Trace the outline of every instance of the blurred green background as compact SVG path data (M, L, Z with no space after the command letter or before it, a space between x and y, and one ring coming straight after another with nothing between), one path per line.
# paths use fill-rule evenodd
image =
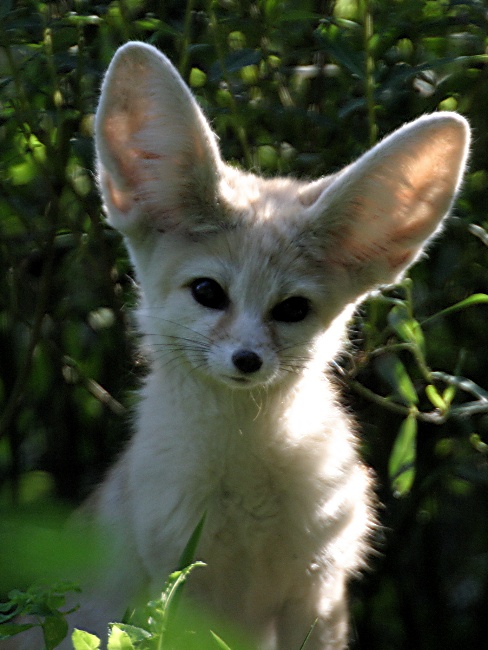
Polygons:
M33 575L21 541L9 533L14 514L34 517L78 503L88 493L130 433L130 412L145 363L137 354L137 338L129 312L135 300L133 277L120 237L104 224L93 172L92 124L101 78L116 48L131 38L154 43L172 59L197 96L219 136L225 159L268 176L279 173L311 178L338 170L391 130L425 112L455 109L468 118L474 130L470 169L450 223L429 256L412 270L412 283L370 299L352 329L352 345L335 370L349 406L361 419L363 453L378 476L382 525L370 571L352 586L352 648L383 650L480 650L488 640L488 394L487 304L482 296L469 306L440 314L443 310L473 295L488 293L487 206L488 202L488 11L485 1L429 0L207 0L159 0L69 1L1 0L0 11L0 591L4 597L17 580L24 587Z

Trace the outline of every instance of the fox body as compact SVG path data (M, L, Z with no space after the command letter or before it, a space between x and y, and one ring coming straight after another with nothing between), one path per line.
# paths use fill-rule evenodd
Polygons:
M175 569L184 546L205 513L206 519L195 556L207 565L191 573L187 597L237 624L249 633L257 649L298 650L315 622L306 646L311 650L338 650L347 646L348 632L346 582L363 564L374 519L370 476L357 455L353 422L340 406L326 368L342 344L347 321L358 301L377 286L394 282L421 254L426 242L438 231L459 187L467 156L469 132L465 120L454 113L436 113L404 126L339 173L309 183L287 178L267 179L232 168L222 161L215 137L200 108L168 59L148 44L128 43L116 53L104 80L96 122L96 145L99 180L109 222L123 234L142 290L137 317L152 364L142 390L132 440L82 512L107 532L111 563L98 582L87 586L73 624L104 636L108 621L120 619L129 601L145 584L157 594L169 573Z

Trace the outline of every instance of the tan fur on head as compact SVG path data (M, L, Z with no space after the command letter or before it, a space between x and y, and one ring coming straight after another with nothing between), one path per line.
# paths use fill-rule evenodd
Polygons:
M301 221L303 231L316 232L328 262L344 269L357 286L352 289L360 295L376 285L393 282L420 254L426 242L438 229L453 200L460 183L468 152L469 130L464 119L455 113L441 113L423 117L392 134L357 161L338 174L310 183L299 183L287 179L265 180L226 166L221 159L216 139L195 100L166 57L150 46L139 43L128 43L117 52L105 77L96 125L96 139L100 181L110 222L123 232L144 221L151 227L167 230L183 227L203 230L214 229L253 215L263 219L272 213L289 215L290 224Z

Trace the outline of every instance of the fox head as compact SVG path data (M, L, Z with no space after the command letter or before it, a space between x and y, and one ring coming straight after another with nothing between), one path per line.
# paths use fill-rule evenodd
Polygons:
M128 43L117 51L105 77L96 118L96 146L99 181L109 222L124 235L141 287L140 325L154 347L195 371L232 387L253 387L293 376L316 357L320 344L347 309L373 288L394 282L419 257L428 241L440 228L458 190L466 162L469 138L468 124L460 115L446 112L425 116L399 129L339 173L309 183L288 178L265 179L227 166L221 158L216 138L197 103L170 61L153 47L142 43ZM333 356L336 346L330 346L324 355Z

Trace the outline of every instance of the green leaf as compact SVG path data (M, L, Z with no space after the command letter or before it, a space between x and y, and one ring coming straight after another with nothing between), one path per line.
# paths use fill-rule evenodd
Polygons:
M72 641L74 650L99 650L101 641L98 637L88 632L79 629L75 629L72 634Z
M316 625L318 621L318 618L316 618L310 627L306 636L301 646L300 645L300 650L306 650L306 647Z
M207 81L207 77L206 73L199 69L195 67L191 69L189 79L189 83L192 88L200 88L205 85Z
M124 623L118 623L116 624L111 624L110 627L113 631L113 627L117 627L121 631L126 633L132 641L138 643L145 640L154 637L151 633L141 627Z
M470 179L472 188L473 186L478 191L483 191L488 186L487 179L487 174L485 170L481 170L472 174ZM477 237L486 245L488 245L488 233L485 229L480 226L476 224L470 224L468 227L469 232L470 232Z
M478 452L486 454L488 453L488 444L486 443L482 440L480 435L476 433L472 433L470 436L470 442L472 445Z
M454 385L450 385L443 391L442 398L443 400L446 405L446 406L450 406L456 394L456 388Z
M103 553L96 534L87 534L82 538L76 533L62 528L65 510L47 507L38 507L35 517L31 512L18 514L13 509L2 515L2 527L4 532L0 545L0 589L7 591L17 584L20 575L26 584L37 580L45 584L60 580L64 576L75 572L80 573L102 559ZM29 472L22 477L22 495L34 498L37 492L44 495L50 484L45 480L47 475ZM59 599L51 600L55 592L51 587L49 597L46 593L42 598L34 592L27 596L33 607L37 604L42 608L36 610L32 609L26 613L43 615L49 613L50 603L59 604ZM73 590L74 585L69 584L64 587L56 585L57 595ZM22 596L18 595L19 601L22 605Z
M179 559L178 569L183 570L190 566L194 560L197 547L204 527L206 516L206 511L195 528L182 553Z
M134 645L133 645L130 637L126 631L121 629L121 628L118 624L114 624L111 626L111 630L108 641L107 650L134 650Z
M226 73L233 73L239 71L246 66L259 64L262 58L261 52L248 48L244 48L231 52L226 58L223 67L220 62L214 63L211 68L210 75L210 80L214 82L220 79Z
M230 646L227 645L223 639L211 630L210 629L210 633L212 637L216 643L217 648L221 650L231 650Z
M68 632L68 625L63 615L58 613L46 617L42 626L43 630L44 640L47 650L53 650L66 636Z
M162 597L165 611L168 611L170 607L175 605L174 600L177 596L179 591L186 580L188 576L195 567L202 566L200 567L207 566L202 562L196 562L191 565L179 571L174 572L170 575L165 587Z
M433 405L433 406L442 411L444 411L447 409L447 405L442 396L440 395L435 386L431 385L427 385L425 389L426 395L430 401Z
M9 603L0 603L0 624L5 623L15 618L18 613L18 608L13 608L12 603L8 602ZM4 628L0 628L0 630L2 629Z
M404 496L409 492L412 486L415 476L416 445L417 431L417 420L414 414L410 414L402 423L393 446L388 465L389 475L394 494L399 497Z
M375 365L381 377L385 380L392 390L392 396L395 400L407 406L411 406L418 403L418 397L416 391L404 365L396 355L390 353L385 354L378 358Z
M68 23L72 24L78 27L85 27L89 25L99 25L102 21L102 17L95 15L79 15L73 13L66 15L65 19Z
M264 4L264 12L266 17L271 23L277 20L283 12L283 4L282 0L265 0L263 4Z
M390 311L388 315L388 321L390 325L394 330L400 339L408 343L412 343L418 346L423 352L425 345L424 336L420 325L417 320L409 317L406 305L400 305L396 304Z
M36 626L33 624L21 624L9 623L5 623L0 625L0 640L4 640L31 628Z
M359 0L337 0L334 4L334 16L338 18L349 20L356 20L360 18L361 14L361 6Z
M465 308L471 306L488 303L488 295L479 293L473 295L433 315L422 321L422 324L428 323L437 318L448 314Z

